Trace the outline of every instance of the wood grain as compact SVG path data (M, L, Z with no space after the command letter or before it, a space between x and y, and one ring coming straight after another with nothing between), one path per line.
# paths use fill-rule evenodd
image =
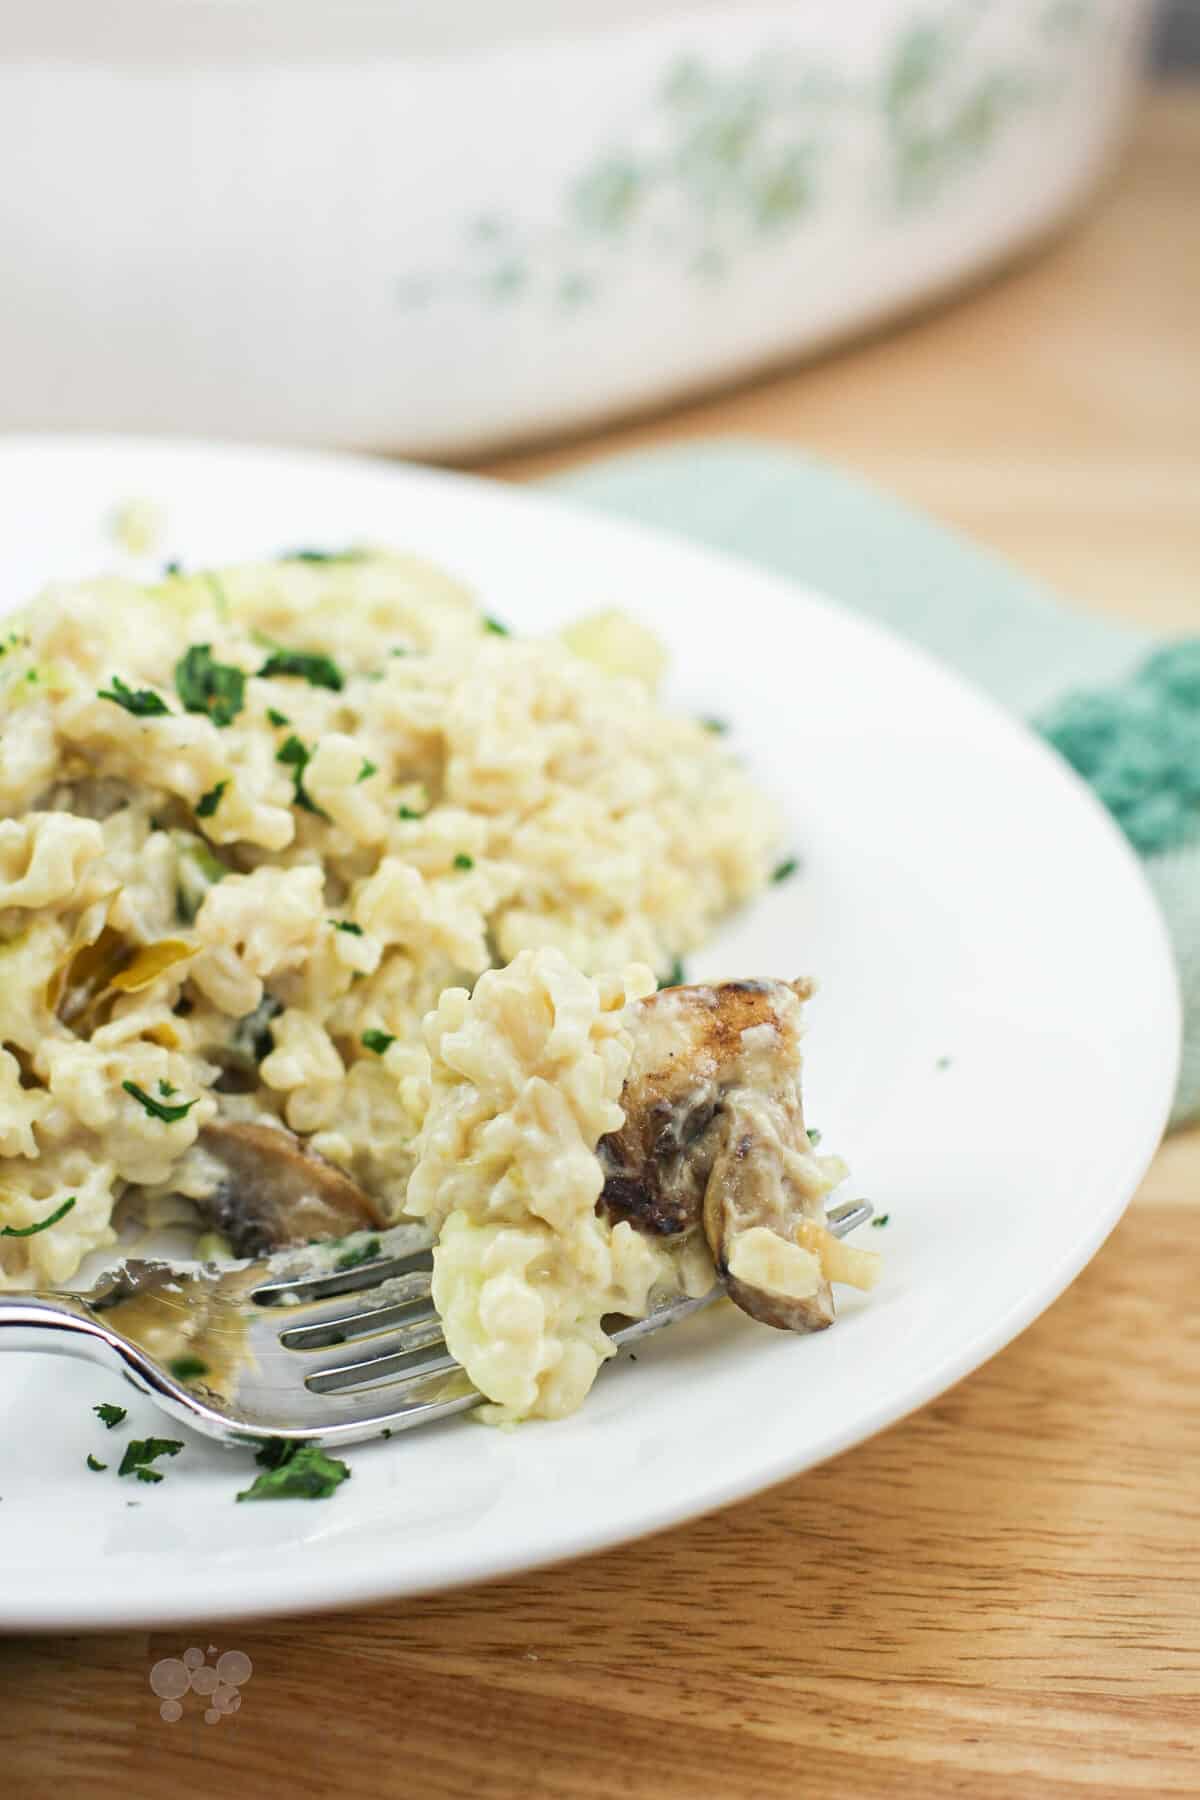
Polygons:
M179 1653L187 1633L0 1641L0 1795L9 1800L100 1795L420 1795L425 1800L570 1800L884 1799L1066 1800L1070 1795L1200 1795L1200 1336L1194 1292L1200 1219L1200 1130L1162 1149L1127 1219L1064 1298L1000 1357L920 1414L832 1464L718 1516L580 1564L430 1601L317 1620L198 1628L195 1642L245 1649L256 1666L241 1714L217 1727L161 1724L145 1678L154 1659ZM1158 95L1145 106L1130 153L1097 209L1044 256L943 313L818 365L593 442L587 452L735 430L821 448L1006 553L1080 602L1155 624L1200 630L1200 206L1200 92ZM530 476L585 452L580 448L509 461L498 473Z

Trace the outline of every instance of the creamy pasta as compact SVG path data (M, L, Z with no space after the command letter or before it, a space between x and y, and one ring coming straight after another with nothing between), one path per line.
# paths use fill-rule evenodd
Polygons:
M633 620L601 615L559 637L513 638L452 579L411 557L356 551L167 576L152 587L114 579L48 589L6 633L0 672L0 1287L67 1282L87 1252L113 1242L115 1209L180 1194L203 1212L216 1187L212 1134L230 1122L291 1133L365 1191L384 1220L411 1208L441 1225L437 1296L460 1354L477 1337L476 1373L507 1415L568 1410L606 1352L597 1309L637 1309L667 1270L663 1256L628 1227L610 1230L595 1217L595 1139L613 1120L624 1062L620 1010L763 885L777 837L777 820L717 735L655 699L662 648Z
M522 952L507 969L482 974L471 996L462 988L446 990L424 1028L432 1063L432 1089L406 1209L438 1227L433 1296L452 1352L496 1406L492 1417L561 1416L577 1408L613 1347L600 1326L605 1314L643 1315L652 1290L679 1286L678 1266L662 1245L625 1222L612 1226L596 1212L604 1178L595 1151L600 1138L623 1123L619 1101L633 1050L622 1016L628 1002L654 990L653 972L636 964L620 979L589 980L553 948Z

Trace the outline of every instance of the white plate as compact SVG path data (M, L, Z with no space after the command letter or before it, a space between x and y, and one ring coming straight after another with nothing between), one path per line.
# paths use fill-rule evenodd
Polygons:
M648 620L672 645L674 702L731 718L737 745L786 806L803 876L773 890L693 963L692 974L818 974L808 1039L807 1111L891 1224L864 1237L888 1256L886 1281L869 1299L845 1298L834 1330L804 1340L771 1332L724 1308L641 1348L603 1373L584 1411L565 1423L498 1432L462 1420L349 1452L354 1477L328 1502L235 1506L249 1460L192 1438L159 1487L140 1489L85 1469L84 1454L116 1451L90 1410L101 1399L126 1403L139 1434L160 1423L144 1400L86 1364L9 1356L0 1372L0 1627L138 1626L360 1603L473 1581L613 1544L740 1498L857 1443L945 1389L1009 1341L1066 1287L1119 1217L1159 1139L1176 1075L1179 1017L1169 946L1135 860L1100 807L1047 748L933 662L819 597L702 550L529 495L425 470L317 456L108 440L11 440L0 445L5 597L15 604L47 576L88 573L115 559L103 529L114 500L145 494L166 508L164 553L189 563L371 538L414 547L470 578L492 611L533 630L616 600Z

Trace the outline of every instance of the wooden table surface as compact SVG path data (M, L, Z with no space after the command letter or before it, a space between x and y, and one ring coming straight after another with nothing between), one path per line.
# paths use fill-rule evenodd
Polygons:
M1200 1795L1200 1329L1195 1294L1200 1213L1200 1130L1164 1146L1122 1225L1064 1298L1005 1352L934 1405L833 1463L718 1516L579 1564L415 1604L284 1623L200 1627L195 1641L245 1649L255 1670L243 1712L214 1730L164 1727L147 1701L149 1664L184 1647L180 1632L0 1641L0 1796L12 1800L81 1794L262 1796L287 1793L487 1800L518 1796L653 1800L985 1796L1030 1800L1078 1794ZM1001 551L1079 604L1170 628L1200 630L1200 87L1148 99L1123 164L1086 220L1027 265L903 331L656 421L494 467L503 476L533 475L596 452L732 430L802 444L837 458Z

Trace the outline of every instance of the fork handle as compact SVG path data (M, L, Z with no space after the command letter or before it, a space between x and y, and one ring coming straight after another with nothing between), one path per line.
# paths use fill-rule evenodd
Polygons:
M112 1363L114 1358L140 1375L143 1371L127 1353L132 1347L117 1339L84 1302L69 1294L32 1293L0 1297L0 1353L7 1350L65 1355L86 1361Z

